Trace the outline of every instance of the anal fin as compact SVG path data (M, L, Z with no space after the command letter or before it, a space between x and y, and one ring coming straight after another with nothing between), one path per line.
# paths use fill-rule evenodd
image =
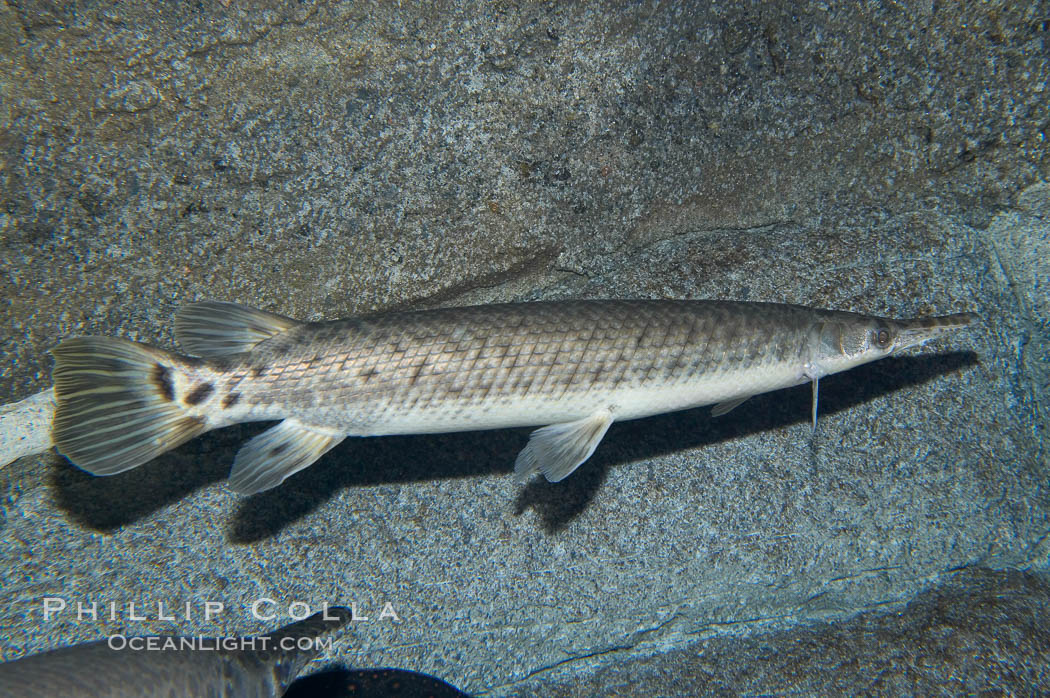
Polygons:
M287 419L247 442L236 455L228 483L234 491L244 494L254 494L277 486L288 477L312 464L344 439L345 435L327 429L305 425L294 419Z
M547 426L533 432L528 443L516 459L514 472L516 481L525 482L534 472L542 472L549 482L558 482L565 478L591 456L613 421L612 413L608 410L601 410L582 419L571 422Z

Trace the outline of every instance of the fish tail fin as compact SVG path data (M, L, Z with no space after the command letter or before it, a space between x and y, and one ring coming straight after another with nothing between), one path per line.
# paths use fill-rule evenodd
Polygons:
M275 661L274 674L278 681L281 696L286 691L302 669L324 649L326 643L320 640L332 635L354 618L352 609L335 606L329 607L326 602L323 610L303 620L295 622L269 634L268 646L276 648L276 653L270 655L271 660Z
M149 346L121 339L105 337L80 337L65 340L53 349L56 409L53 427L53 438L58 450L77 466L95 475L111 475L134 468L206 431L209 427L202 416L192 413L176 400L175 377L182 373L186 360L174 354Z

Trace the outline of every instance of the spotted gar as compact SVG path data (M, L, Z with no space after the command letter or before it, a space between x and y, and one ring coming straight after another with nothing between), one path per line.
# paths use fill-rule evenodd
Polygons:
M235 457L229 483L236 492L253 493L270 488L309 465L348 436L431 433L540 425L516 459L515 472L520 481L540 471L552 482L565 478L592 454L612 422L712 404L714 415L723 414L753 395L812 381L815 426L818 379L923 343L973 322L969 313L901 320L781 304L703 300L577 300L449 308L411 312L387 312L327 322L304 322L235 304L207 301L182 307L176 317L176 337L189 357L117 338L83 337L65 340L53 350L56 409L53 434L58 450L79 467L100 476L131 469L208 430L246 421L283 420L247 443Z

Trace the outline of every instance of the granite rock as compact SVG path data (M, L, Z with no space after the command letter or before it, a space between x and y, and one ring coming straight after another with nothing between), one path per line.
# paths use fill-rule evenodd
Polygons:
M761 634L746 638L712 638L689 648L602 670L591 676L569 678L562 684L550 680L525 686L518 696L636 696L643 693L653 698L689 695L733 696L746 695L967 695L987 694L1040 695L1050 690L1050 585L1046 576L1023 572L969 568L947 576L940 585L923 592L897 613L869 612L839 624L821 623L787 632Z

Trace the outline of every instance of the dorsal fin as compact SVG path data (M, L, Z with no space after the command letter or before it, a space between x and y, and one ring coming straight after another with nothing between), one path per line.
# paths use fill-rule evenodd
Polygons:
M294 319L234 303L214 301L203 301L181 307L176 313L175 324L176 338L185 351L195 356L208 357L224 356L249 351L261 342L300 324Z

